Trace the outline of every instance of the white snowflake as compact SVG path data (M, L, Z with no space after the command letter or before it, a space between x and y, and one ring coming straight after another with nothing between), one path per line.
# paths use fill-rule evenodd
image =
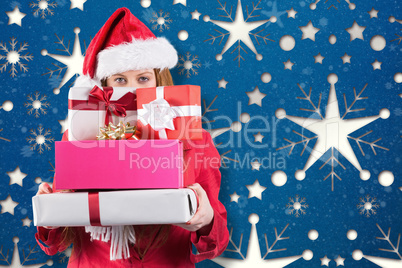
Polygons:
M152 26L153 31L154 30L158 29L160 31L158 32L163 32L163 30L167 30L170 28L169 24L172 23L172 19L169 18L169 14L167 11L164 15L164 13L161 9L159 12L159 15L157 12L153 12L152 17L150 20L151 23L155 25Z
M44 151L44 149L51 150L51 146L48 144L54 142L55 140L54 138L50 136L52 130L48 129L44 132L44 129L42 125L38 125L40 126L36 129L38 130L31 129L30 132L31 136L27 137L27 141L31 144L31 150L35 150L36 149L41 155Z
M198 70L196 69L201 67L201 63L200 63L197 55L193 55L193 56L188 52L187 51L186 55L179 55L179 60L177 66L180 75L187 75L185 76L190 79L191 75L198 75Z
M17 51L17 42L15 37L11 37L9 42L11 49L7 48L7 43L0 42L0 49L6 53L5 55L0 55L0 60L6 60L5 64L0 64L0 72L6 71L8 65L11 65L11 69L9 70L10 76L15 77L17 74L17 66L19 67L20 71L27 72L28 68L26 63L22 63L21 60L29 61L33 59L33 56L27 52L25 55L21 55L21 52L27 50L28 44L27 42L20 43L19 49Z
M297 195L296 194L295 198L289 197L289 202L286 206L286 207L288 210L288 214L293 215L295 215L295 217L299 217L301 215L305 215L306 213L306 209L308 208L308 204L306 202L306 198L301 198Z
M240 60L245 60L241 55L242 51L246 53L248 52L243 48L242 43L248 47L256 56L256 60L262 60L262 55L258 53L251 38L252 35L259 46L259 39L263 41L266 45L268 40L269 41L275 42L267 37L271 34L268 34L264 36L260 34L264 29L254 33L250 32L268 22L276 22L277 18L273 16L269 20L253 21L249 21L247 20L260 16L254 14L254 12L261 9L259 6L261 0L256 4L252 3L253 7L251 11L246 6L247 18L244 19L243 11L241 1L239 0L235 14L235 19L232 18L232 6L229 12L226 8L226 3L224 4L217 0L220 6L219 10L221 10L226 14L221 16L229 19L230 21L225 21L211 20L208 15L204 19L205 21L209 21L218 26L224 29L227 33L215 30L219 35L208 34L212 37L204 41L211 41L211 44L220 39L219 46L227 35L229 36L221 53L216 55L216 60L221 61L224 53L237 42L238 44L232 53L237 50L238 54L234 60L238 60L238 64L240 68Z
M353 101L349 106L344 93L345 112L341 117L335 88L338 78L335 74L328 75L328 81L331 85L325 115L323 115L320 108L321 104L322 95L320 94L317 105L312 102L311 95L311 87L308 94L300 85L298 85L304 96L298 98L309 102L313 109L300 108L300 110L312 112L312 116L306 118L287 115L285 109L277 109L276 116L280 119L285 118L316 134L318 136L311 137L292 131L302 138L302 141L295 142L285 139L289 144L276 149L279 150L291 147L289 154L291 154L294 147L299 144L305 144L301 154L302 156L310 141L316 138L318 138L313 148L309 148L310 154L308 159L303 169L299 170L295 173L296 179L301 180L305 178L306 172L316 161L321 159L326 152L331 151L331 155L319 169L330 163L331 167L331 172L323 179L325 180L331 175L332 187L332 192L334 189L334 178L341 179L334 171L334 167L338 164L345 168L334 154L338 152L350 162L354 167L360 171L360 177L363 181L369 179L371 173L367 170L363 170L349 142L349 139L355 140L364 156L364 153L361 144L368 144L376 155L375 147L388 151L389 149L376 144L381 138L372 142L368 142L361 139L372 132L371 130L356 138L350 136L350 134L380 118L385 119L389 117L390 113L388 109L381 109L379 115L348 119L344 118L351 113L365 110L365 108L352 109L357 101L368 98L361 96L367 85L367 83L358 94L353 87L354 97Z
M40 114L44 115L47 114L46 108L50 107L50 102L45 101L47 97L45 94L40 97L40 93L39 92L35 92L34 97L31 93L27 96L28 102L24 103L24 106L29 110L27 111L28 115L30 115L34 114L35 118L39 118Z
M376 198L370 197L370 195L365 196L367 197L360 198L360 201L357 207L360 211L358 212L362 215L364 215L367 217L369 217L376 214L376 209L379 208L379 205Z
M58 7L56 2L53 2L49 3L50 0L37 0L36 2L32 2L30 3L30 7L34 9L33 13L35 17L40 15L42 19L45 19L47 15L51 15L50 16L54 15L54 12L52 8Z

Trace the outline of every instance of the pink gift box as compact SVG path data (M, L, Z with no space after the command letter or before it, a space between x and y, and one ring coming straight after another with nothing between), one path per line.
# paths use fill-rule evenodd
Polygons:
M145 189L168 188L181 188L187 185L187 179L186 172L183 171L183 144L178 140L101 140L97 141L62 141L56 142L55 149L56 168L55 181L55 189L59 190L66 189Z

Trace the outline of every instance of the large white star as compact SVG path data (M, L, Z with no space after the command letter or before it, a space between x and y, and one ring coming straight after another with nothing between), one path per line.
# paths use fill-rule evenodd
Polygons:
M346 29L346 30L350 35L350 41L353 41L355 39L359 39L364 40L363 33L366 27L362 26L360 26L354 21L353 25L349 28Z
M73 48L73 52L69 56L53 54L48 53L47 50L42 50L42 56L49 56L67 66L67 69L61 82L59 88L54 89L54 94L58 94L57 89L59 89L76 74L82 75L82 68L84 60L84 57L82 53L78 34L79 34L80 30L78 27L74 29L75 34L76 34Z
M249 92L246 92L249 98L249 102L248 105L256 104L257 105L261 107L262 105L262 99L267 95L265 94L260 92L257 86L253 91Z
M9 18L9 20L8 25L12 24L16 24L20 26L21 26L22 20L26 15L25 13L20 12L18 6L16 6L13 11L6 12L6 13Z
M345 258L343 258L339 255L336 259L333 260L336 262L336 266L344 266L344 262Z
M360 165L358 160L349 142L348 137L349 134L367 125L381 117L382 118L387 118L386 113L382 116L378 115L358 118L347 119L341 118L335 88L338 78L335 74L328 75L328 81L331 85L327 104L325 117L319 119L291 116L284 114L284 117L319 136L302 171L304 173L332 147L342 154L354 167L360 171L360 177L364 176L365 172Z
M17 166L14 171L7 172L7 174L10 178L10 180L9 185L16 184L23 186L23 179L28 175L26 174L21 172L19 166Z
M321 29L314 27L311 21L309 21L309 23L305 26L303 26L299 27L302 32L303 32L302 39L306 39L308 38L314 41L315 41L315 34Z
M6 199L2 200L0 200L1 210L0 214L6 213L7 212L13 215L14 215L14 209L19 203L12 200L11 196L9 194Z
M266 187L260 185L257 178L257 180L251 185L246 185L247 189L249 190L249 194L248 198L256 197L257 198L261 200L262 198L262 192L265 191Z
M78 8L79 9L83 11L84 9L84 3L88 0L70 0L71 2L70 9Z
M235 42L240 41L244 43L248 48L256 54L258 59L262 59L262 55L257 53L257 51L250 37L249 32L261 26L269 21L273 21L273 19L257 21L248 22L244 20L243 12L240 0L238 2L234 21L232 17L230 22L225 21L209 20L213 23L229 32L230 34L223 49L221 53L217 55L217 60L221 59L222 56Z

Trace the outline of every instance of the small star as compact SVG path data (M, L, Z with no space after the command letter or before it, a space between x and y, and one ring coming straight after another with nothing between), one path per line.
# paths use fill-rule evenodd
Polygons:
M30 225L32 221L32 220L29 219L28 216L25 218L20 220L23 222L22 226L25 226L30 227Z
M305 39L309 38L310 39L313 41L315 41L315 34L320 30L319 28L315 28L311 22L310 20L309 23L305 26L303 26L299 27L302 32L303 32L302 39L302 40Z
M201 14L202 13L200 13L196 10L192 12L190 12L192 16L192 19L199 20L199 18Z
M364 40L363 33L366 27L362 26L360 26L354 21L353 25L349 28L346 29L346 30L350 35L350 41L353 41L355 39L359 39Z
M339 255L336 259L333 260L335 261L337 265L335 266L341 266L339 265L344 266L344 262L345 258L343 258Z
M292 70L292 66L295 64L291 62L289 58L287 62L283 62L284 66L284 69L287 69Z
M61 132L59 133L64 133L67 129L68 121L68 117L65 118L67 119L62 120L58 120L58 121L61 126Z
M265 191L266 187L261 186L258 181L258 179L251 185L246 185L247 189L249 190L249 194L248 198L256 197L257 198L261 200L262 198L262 192Z
M234 193L230 195L231 201L231 202L235 202L238 203L238 199L241 197L235 192Z
M373 70L379 69L380 70L381 70L381 66L382 62L380 62L376 60L374 60L376 61L370 64L373 66Z
M88 0L70 0L71 2L70 9L78 8L79 9L83 11L84 9L84 3Z
M27 15L24 13L20 12L18 6L16 6L13 11L10 11L6 12L6 13L9 18L9 20L8 25L12 24L16 24L20 26L21 26L21 23L22 19Z
M257 134L253 135L255 139L254 143L255 142L259 142L262 143L262 139L265 137L259 132Z
M329 266L329 262L332 261L326 257L328 256L324 256L323 258L320 258L321 262L321 266L325 266L323 265L328 266Z
M289 10L286 10L286 11L288 14L288 18L290 18L290 17L295 19L295 15L297 14L297 11L294 10L293 7Z
M9 185L16 184L23 186L23 179L28 175L26 174L21 172L19 166L17 166L14 171L7 172L7 174L10 178L10 180Z
M325 57L323 57L320 53L318 54L315 56L314 55L315 61L315 63L319 63L322 64L322 62Z
M256 104L257 105L261 107L262 105L262 99L267 95L265 94L260 92L257 86L252 92L246 92L249 98L249 102L248 105Z
M259 170L261 165L263 165L256 160L254 162L251 162L252 170Z
M226 86L228 82L224 80L226 79L223 78L222 79L217 81L219 85L219 88L225 88L226 90Z
M186 6L186 0L174 0L173 3L173 5L177 4L181 4L185 6Z
M350 56L345 53L345 55L340 58L343 60L343 64L348 63L352 63L350 61L351 57L352 56Z
M370 19L373 18L378 18L378 13L379 11L374 9L373 7L371 10L366 13L369 13L370 17Z
M8 195L8 197L6 199L2 200L0 200L1 210L0 214L6 213L7 212L13 215L14 215L14 208L20 203L13 201L10 195Z

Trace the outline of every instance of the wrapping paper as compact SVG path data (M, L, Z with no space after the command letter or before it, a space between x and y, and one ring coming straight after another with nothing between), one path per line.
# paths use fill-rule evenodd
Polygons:
M190 181L183 167L183 145L181 141L177 140L100 140L98 141L60 141L55 143L55 159L56 163L55 186L56 190L65 189L136 189L141 188L145 189L154 188L181 188L188 185Z
M118 124L121 120L124 123L130 123L130 125L136 125L137 117L137 111L135 98L130 103L130 105L124 106L126 116L119 116L112 112L109 117L107 114L108 106L102 101L96 98L92 98L92 104L90 100L90 92L95 88L74 87L70 89L68 97L68 138L70 141L83 140L95 140L99 132L99 128L105 126L105 120L108 116L111 123ZM131 99L132 95L130 96L126 95L127 93L135 95L137 89L133 88L124 87L122 88L113 88L113 91L110 97L110 104L115 105Z
M200 87L192 85L182 85L178 86L171 86L151 88L137 88L137 96L138 118L137 124L138 130L142 133L141 137L147 139L202 139L201 104Z
M189 189L159 189L157 190L135 190L107 191L98 193L98 209L94 204L90 205L88 192L57 193L39 195L32 198L34 221L34 226L87 226L93 224L96 213L92 211L97 209L100 217L100 225L104 226L123 225L161 224L184 223L191 219L197 209L197 198L193 190Z

